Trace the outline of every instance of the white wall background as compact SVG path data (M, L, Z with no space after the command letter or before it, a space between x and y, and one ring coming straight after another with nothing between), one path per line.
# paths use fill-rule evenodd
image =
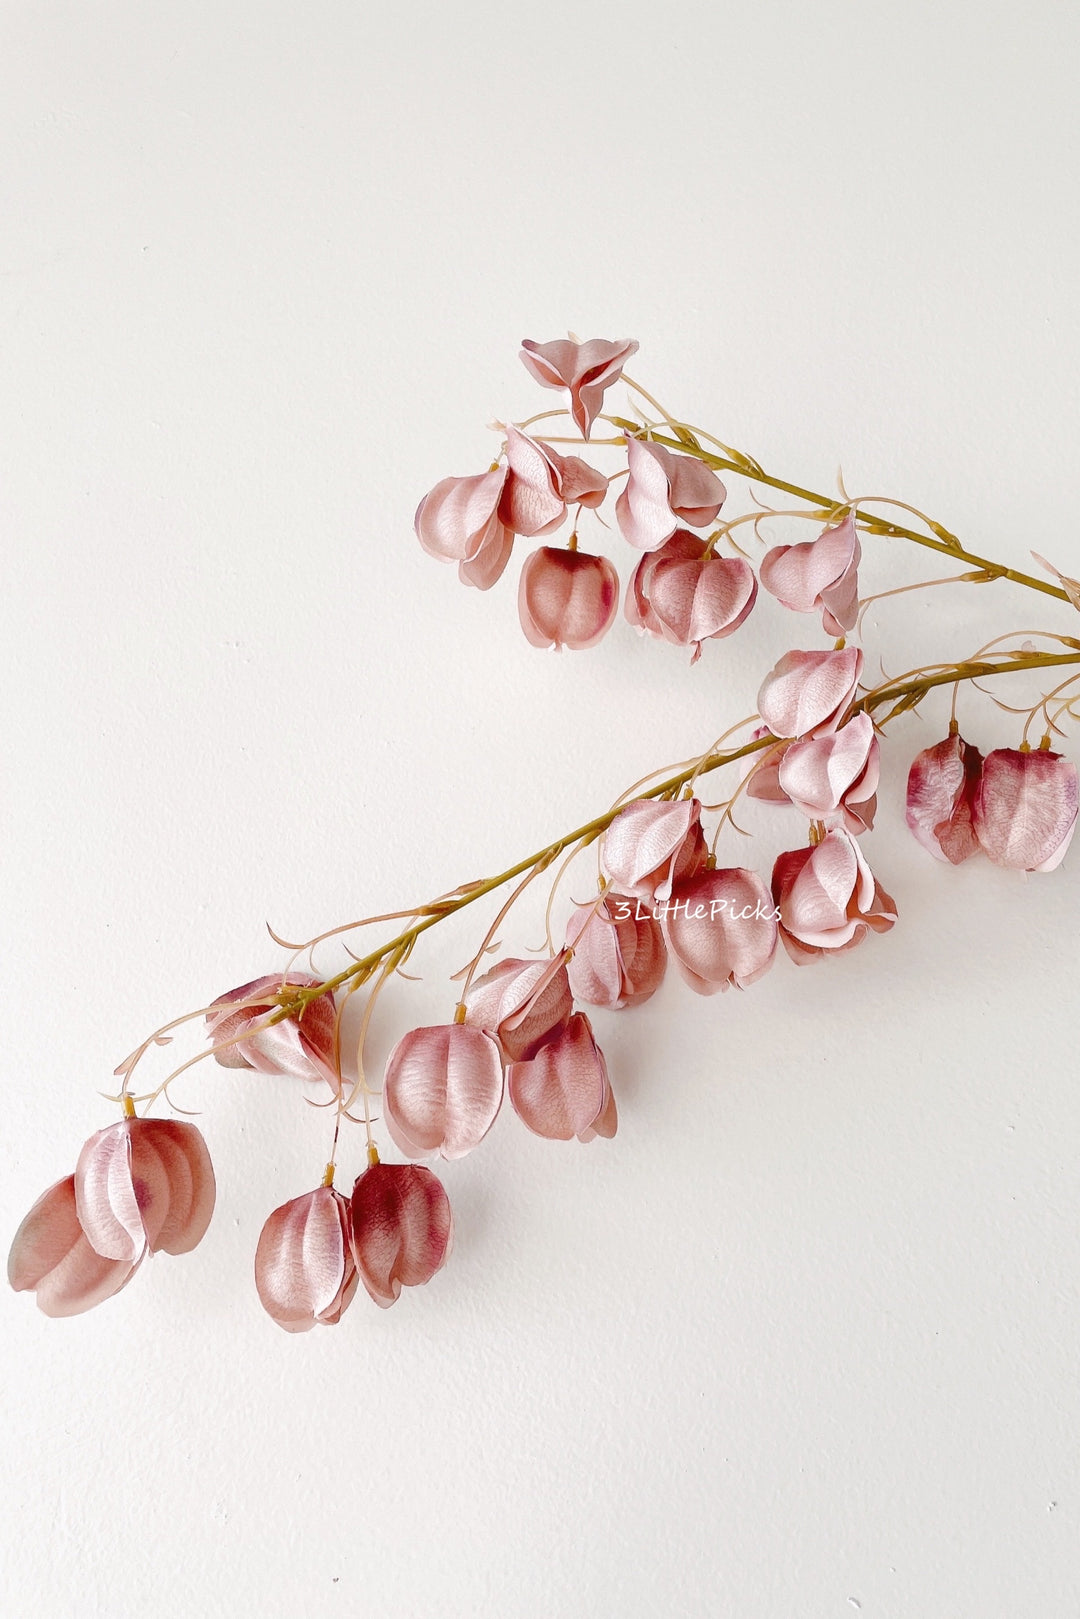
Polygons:
M443 474L480 469L491 451L486 421L546 407L514 357L522 335L638 336L636 374L675 407L793 478L903 496L946 520L975 548L1024 566L1032 544L1078 572L1076 9L1064 3L549 5L145 4L7 0L0 10L3 675L4 679L2 1240L113 1111L100 1098L116 1062L155 1024L279 962L262 923L298 936L495 869L597 810L644 770L695 751L742 713L793 628L772 605L690 670L681 654L618 630L592 655L541 656L519 635L512 576L484 597L423 556L410 533L415 500ZM339 1328L290 1339L258 1307L250 1258L269 1209L316 1183L329 1127L285 1085L198 1067L176 1099L198 1110L219 1172L218 1213L193 1257L155 1262L106 1307L69 1322L45 1321L28 1296L3 1295L2 1612L15 1618L374 1615L392 1619L738 1615L747 1619L1055 1619L1080 1612L1080 1152L1074 1007L1080 858L1029 882L981 863L943 872L906 835L899 796L910 756L944 731L945 700L895 726L871 860L901 904L901 926L842 960L801 973L785 962L748 994L701 1001L672 982L649 1010L597 1020L623 1108L617 1141L567 1149L532 1139L507 1115L476 1155L446 1170L459 1230L452 1266L384 1314L360 1297ZM1066 608L1001 585L903 596L870 618L868 641L890 669L969 651L1000 628L1076 627ZM434 935L375 1020L376 1061L406 1027L450 1011L446 979L477 939L464 921ZM866 588L931 576L935 558L882 542L869 551ZM986 744L1016 740L1012 718L968 695L964 731Z

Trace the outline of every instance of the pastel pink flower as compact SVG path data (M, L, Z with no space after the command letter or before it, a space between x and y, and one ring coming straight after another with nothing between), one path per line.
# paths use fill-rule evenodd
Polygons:
M578 458L561 456L551 446L530 437L511 425L507 429L506 449L509 471L498 508L501 520L513 533L528 537L543 535L559 527L565 518L567 505L573 503L594 507L601 505L609 488L607 478Z
M170 1119L146 1119L131 1117L98 1132L87 1141L80 1154L74 1178L76 1206L79 1221L93 1249L103 1257L134 1264L148 1251L178 1255L191 1251L204 1236L213 1212L216 1192L213 1169L203 1136L194 1125Z
M748 755L744 762L745 796L764 802L790 804L790 799L779 783L779 764L791 743L782 741L767 749ZM768 726L760 726L751 731L750 740L755 741L773 736Z
M263 1225L255 1257L255 1280L260 1302L274 1321L288 1332L304 1332L319 1324L336 1325L356 1292L358 1276L349 1241L349 1202L332 1187L324 1186L294 1199L274 1211Z
M617 1128L617 1112L604 1057L596 1043L586 1014L576 1012L563 1029L549 1038L530 1060L511 1064L506 1075L511 1106L530 1130L546 1139L590 1141L597 1136L613 1137Z
M981 774L972 794L972 823L975 834L991 861L1005 868L1050 872L1060 864L1072 839L1078 814L1078 779L1076 767L1059 754L1045 749L1031 750L999 749L991 751L983 762Z
M127 1260L104 1257L91 1246L78 1217L73 1174L51 1186L35 1203L18 1228L8 1257L8 1280L14 1291L34 1290L38 1307L49 1317L65 1317L84 1312L120 1291L132 1277L141 1259Z
M698 993L711 994L734 987L744 988L764 975L773 962L777 941L775 905L758 873L740 868L706 870L676 886L665 910L663 924L668 947L685 981Z
M602 409L604 393L621 375L625 362L639 349L636 341L611 341L594 339L581 343L570 340L557 340L543 344L527 339L522 342L520 358L534 378L545 387L570 390L572 416L583 437L588 440L593 421Z
M779 545L769 549L760 563L761 584L785 606L797 612L822 611L823 628L829 634L839 637L854 627L858 614L858 567L862 556L853 511L840 524L826 529L816 540L791 546Z
M907 781L906 820L915 837L935 858L957 864L980 851L980 845L972 823L972 801L983 763L981 752L953 732L940 742L918 754L911 765Z
M810 819L822 821L828 827L839 826L856 835L872 826L876 805L880 749L871 717L864 712L856 715L836 731L792 742L784 751L777 768L777 784L794 806Z
M453 1232L452 1211L443 1185L431 1171L415 1164L397 1165L378 1163L368 1168L355 1182L351 1200L351 1243L358 1274L370 1296L382 1308L391 1306L399 1296L402 1286L424 1285L443 1267L451 1251Z
M270 1016L281 1008L278 998L283 982L280 974L262 977L219 996L205 1019L210 1039L222 1048L212 1053L221 1067L246 1069L313 1082L326 1081L336 1091L340 1085L334 1055L336 1010L332 992L310 1001L301 1016L293 1015L271 1023ZM286 986L313 987L320 981L309 975L291 972L285 979Z
M726 496L724 485L710 469L694 456L676 454L649 440L628 436L626 441L629 477L616 503L616 516L621 532L630 544L644 551L654 550L675 533L680 524L703 528L714 521Z
M855 947L869 931L882 932L892 927L896 919L896 905L889 895L877 884L856 842L845 830L837 829L828 832L818 844L780 854L775 864L772 879L773 896L779 910L780 937L789 954L799 965L816 959L821 955Z
M560 955L550 960L525 960L506 958L474 982L466 998L466 1026L483 1030L496 1042L505 1062L528 1060L550 1035L565 1027L572 1010L572 998L565 957Z
M750 565L740 558L706 556L706 541L680 528L658 550L646 553L637 566L626 593L625 616L634 625L671 642L693 648L692 663L700 657L702 640L730 635L745 621L757 597L757 581Z
M520 621L528 640L536 647L581 650L597 645L611 625L617 610L619 585L617 572L607 557L543 546L528 557L520 574L518 605Z
M486 473L463 477L449 477L442 480L422 499L415 514L414 527L421 544L428 554L443 562L457 562L462 582L486 590L495 583L504 571L512 551L513 533L498 514L508 473L508 467L499 467Z
M383 1088L383 1112L390 1137L406 1156L415 1158L436 1151L447 1160L462 1157L478 1145L492 1125L501 1104L503 1089L502 1065L496 1040L477 1028L458 1023L414 1029L400 1039L387 1060Z
M768 729L780 739L820 735L836 729L857 692L863 659L862 652L853 646L837 650L821 651L791 651L783 656L763 682L758 695L759 715Z
M695 798L660 802L650 799L633 800L620 811L604 833L600 861L605 876L619 893L646 901L668 899L673 884L687 881L705 867L708 852L700 824L701 803Z
M666 952L661 925L649 911L641 909L640 900L608 891L598 903L576 906L566 927L565 944L573 952L567 966L569 985L575 1000L615 1010L643 1003L658 989L666 970Z

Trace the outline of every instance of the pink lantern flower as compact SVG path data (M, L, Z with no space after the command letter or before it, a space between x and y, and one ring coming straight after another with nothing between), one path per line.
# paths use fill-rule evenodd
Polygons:
M589 438L592 423L602 408L604 393L621 375L625 362L639 349L636 341L611 341L595 339L580 343L570 340L556 340L542 345L527 339L522 342L520 358L534 378L545 387L570 390L572 416L584 439Z
M478 1145L492 1125L500 1107L503 1093L502 1065L497 1042L481 1030L457 1023L412 1030L400 1039L387 1060L383 1089L383 1108L386 1125L394 1142L405 1155L413 1158L437 1151L447 1160L462 1157Z
M616 516L621 532L630 544L644 551L654 550L675 533L680 523L703 528L714 521L726 496L725 487L712 471L694 456L676 454L651 441L628 436L626 441L629 477L616 503Z
M262 1228L255 1257L255 1278L259 1299L272 1319L287 1331L295 1333L309 1330L318 1324L336 1325L356 1292L358 1276L349 1241L349 1202L331 1186L322 1186L275 1209Z
M609 825L602 841L601 869L617 892L648 902L669 899L673 884L686 882L705 867L708 854L700 824L701 803L695 798L660 802L649 799L634 800L627 804Z
M552 959L531 961L507 958L476 980L466 998L466 1026L483 1030L495 1040L505 1062L528 1060L549 1036L565 1027L572 1010L572 998L565 956L561 954Z
M547 1040L530 1060L511 1064L507 1074L508 1091L513 1109L532 1132L547 1139L589 1141L598 1136L613 1137L617 1129L617 1112L604 1058L594 1038L588 1017L576 1012L564 1028Z
M817 736L837 729L857 690L863 662L862 652L853 646L837 650L821 651L793 651L784 655L763 682L758 695L759 715L769 730L779 738Z
M576 906L566 928L565 941L572 954L566 969L574 1000L615 1010L643 1003L658 989L666 970L666 952L661 925L648 911L642 912L638 899L608 891L599 903Z
M137 1264L147 1250L178 1255L191 1251L204 1236L213 1212L216 1192L214 1173L204 1139L196 1126L173 1120L130 1117L96 1133L84 1144L73 1178L78 1219L93 1249L103 1257Z
M1078 779L1076 767L1059 754L1042 748L1035 750L994 749L986 757L972 797L972 823L975 834L991 861L1006 868L1049 872L1059 866L1074 834L1078 810Z
M879 743L869 714L859 713L836 731L792 742L784 751L777 768L777 784L794 806L810 819L822 821L827 827L839 826L856 835L873 826L879 773Z
M440 481L419 503L413 524L423 549L430 555L443 562L457 562L461 582L486 590L496 583L510 559L514 536L499 514L508 467L498 467L488 472L466 477L449 477Z
M897 916L895 903L875 880L856 842L845 830L834 829L815 845L780 854L774 866L771 889L779 911L780 938L797 965L816 960L820 955L848 949L860 943L868 931L883 932L892 927Z
M906 804L906 820L915 837L935 858L957 864L980 851L980 845L972 823L972 802L983 761L979 750L967 743L956 733L951 733L944 740L918 754L912 764L908 775Z
M520 576L518 604L521 624L529 643L541 648L584 650L598 644L614 620L618 604L619 581L615 568L606 557L544 546L527 557Z
M445 1190L435 1175L423 1166L374 1163L356 1180L351 1199L351 1237L353 1256L362 1282L374 1302L385 1309L395 1302L403 1286L422 1285L431 1279L446 1262L452 1246L453 1226L451 1209Z
M637 627L676 644L693 647L692 663L700 657L702 640L730 635L745 621L757 597L757 581L750 565L740 558L706 556L706 541L680 528L658 550L646 553L638 564L626 592L625 617Z
M66 1317L86 1311L123 1289L137 1268L141 1259L127 1260L103 1257L91 1246L77 1215L74 1175L66 1177L47 1190L35 1203L17 1230L8 1258L8 1280L14 1291L34 1290L38 1307L49 1317Z
M335 1060L336 1007L331 992L309 1002L301 1016L293 1015L271 1023L268 1018L280 1008L281 975L268 975L234 989L219 997L205 1019L210 1039L222 1048L212 1053L221 1067L246 1069L308 1081L328 1083L336 1092L340 1083ZM286 986L313 987L319 983L318 978L293 972L285 980ZM236 1002L248 1003L237 1008Z
M734 987L745 988L764 975L773 962L777 941L776 907L762 879L755 872L740 868L707 870L675 887L664 917L664 930L669 948L686 983L699 994L711 994Z
M513 533L528 537L543 535L557 528L565 520L567 504L575 503L594 508L602 504L608 489L607 478L578 458L561 456L551 446L530 437L511 425L507 429L506 448L509 472L499 506L500 519Z
M853 510L839 525L826 529L816 540L791 546L779 545L769 549L760 563L761 584L785 606L797 612L821 611L823 627L828 635L841 636L854 627L858 614L858 570L861 554Z

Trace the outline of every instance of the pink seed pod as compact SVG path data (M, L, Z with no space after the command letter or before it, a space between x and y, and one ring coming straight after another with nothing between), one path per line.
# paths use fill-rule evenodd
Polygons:
M869 931L882 932L892 927L897 915L895 902L876 882L858 846L846 831L838 829L828 832L819 844L780 854L774 866L771 889L779 911L780 936L790 956L798 965L818 959L821 955L855 947Z
M415 1158L437 1151L445 1160L462 1157L478 1145L492 1125L502 1102L503 1076L499 1050L493 1038L478 1029L454 1024L414 1029L399 1040L387 1059L383 1088L383 1110L387 1128L396 1145L408 1157Z
M97 1253L88 1240L78 1217L73 1174L53 1185L35 1203L17 1230L8 1258L8 1280L14 1291L34 1290L38 1307L49 1317L65 1317L85 1312L121 1290L138 1268L139 1260L110 1259Z
M653 995L663 979L666 968L666 949L661 925L637 899L608 891L599 903L576 906L566 928L565 944L573 953L567 965L568 983L576 1001L617 1010L642 1003Z
M499 579L509 560L513 543L513 535L498 514L508 470L505 466L482 474L442 479L421 501L414 517L414 527L421 544L428 554L443 562L458 562L461 582L487 590Z
M623 536L630 544L643 551L655 550L675 533L680 524L703 528L714 521L726 496L724 485L705 464L694 456L676 454L648 440L628 436L626 440L629 476L616 504L616 517Z
M471 1028L482 1029L495 1040L505 1062L527 1060L550 1035L564 1027L572 1012L572 998L565 957L560 955L552 959L531 961L507 958L474 982L466 998L466 1025Z
M840 650L820 651L792 651L784 655L763 682L758 695L758 709L762 721L779 739L817 736L836 729L857 691L863 660L862 652L858 648L846 647Z
M856 835L873 826L879 773L879 744L870 715L860 712L836 731L794 742L784 752L778 764L777 783L793 805L811 820L820 820L828 827L839 826Z
M755 872L740 868L707 870L676 886L665 910L663 924L668 947L686 983L699 994L711 994L734 987L745 988L764 975L773 963L777 942L776 907L762 879Z
M136 1264L147 1250L177 1255L190 1252L204 1236L213 1212L216 1193L214 1173L205 1141L195 1125L173 1120L130 1117L96 1133L85 1143L78 1160L74 1179L77 1216L93 1249L104 1257Z
M955 732L917 755L909 770L906 798L906 821L915 837L936 859L958 864L981 850L972 822L972 801L983 763L980 751L966 742Z
M760 583L787 608L798 612L822 611L823 629L830 635L841 636L854 627L858 614L858 568L862 555L852 510L839 525L825 529L816 540L792 546L778 545L769 549L760 563Z
M527 557L520 576L518 603L520 623L530 644L542 648L585 650L597 644L608 630L617 612L619 587L617 571L606 557L544 546Z
M210 1039L222 1048L213 1053L216 1061L223 1067L248 1069L317 1083L325 1081L336 1091L340 1084L334 1056L336 1012L333 995L329 993L309 1002L301 1016L290 1016L272 1024L268 1018L279 1009L278 992L283 988L281 975L268 975L219 996L205 1019ZM285 980L286 986L313 987L320 981L310 975L290 973ZM237 1009L233 1003L248 1002Z
M255 1278L259 1299L272 1319L285 1330L295 1333L309 1330L318 1324L336 1325L357 1290L358 1276L349 1241L349 1202L331 1186L322 1186L288 1202L273 1212L262 1227L255 1258Z
M656 551L646 553L639 562L626 592L625 615L631 623L674 644L693 647L691 662L699 660L702 640L729 636L745 621L757 597L757 581L750 565L740 558L705 556L707 542L681 528Z
M531 1131L547 1139L589 1141L600 1135L610 1139L617 1131L617 1112L603 1055L595 1041L588 1017L580 1012L573 1015L566 1027L550 1038L529 1061L511 1064L507 1075L508 1091L513 1109Z
M431 1171L419 1165L394 1165L378 1163L368 1168L356 1181L351 1198L351 1247L359 1276L371 1298L384 1309L395 1302L403 1286L422 1285L431 1279L445 1263L451 1251L453 1232L452 1211L443 1185Z
M708 855L700 823L701 803L695 798L661 802L649 799L633 800L620 811L604 834L600 862L605 876L617 892L649 902L669 899L673 883L684 883L705 867Z
M581 343L570 340L557 340L543 344L527 339L522 342L520 358L534 378L545 387L570 390L572 416L584 439L588 439L593 421L602 408L604 393L621 375L625 362L639 349L636 341L611 341L594 339Z
M509 472L499 506L499 516L506 527L516 534L533 537L552 532L565 520L567 505L572 502L595 508L603 503L608 487L607 478L578 458L561 456L550 446L525 434L511 425L507 429L506 448Z
M972 795L972 825L977 838L991 861L1005 868L1048 872L1060 865L1074 833L1078 810L1078 779L1076 767L1060 755L1047 749L1032 750L996 749L987 755Z

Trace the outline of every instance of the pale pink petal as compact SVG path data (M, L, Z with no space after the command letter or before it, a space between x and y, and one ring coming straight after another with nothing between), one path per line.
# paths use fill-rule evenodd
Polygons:
M449 477L440 481L422 500L415 515L414 526L423 548L436 559L447 562L460 562L474 557L489 535L490 528L499 522L497 510L509 469L501 467L486 473L465 477Z
M665 635L665 626L652 607L651 600L652 579L661 563L672 562L700 561L704 555L707 542L684 528L678 528L659 548L645 553L636 566L627 588L624 610L627 620L638 629L659 637Z
M957 864L981 850L972 823L972 796L982 768L982 754L954 732L934 746L919 753L911 765L907 781L906 820L915 837L935 858Z
M460 581L483 591L491 588L503 574L512 554L514 535L512 531L496 519L486 529L479 545L471 557L458 563L458 573Z
M503 1078L499 1050L494 1040L482 1031L459 1023L412 1030L397 1043L387 1060L383 1090L383 1108L387 1127L398 1148L411 1158L437 1150L446 1160L464 1156L480 1142L492 1125L502 1100Z
M334 1188L324 1186L292 1200L274 1211L263 1226L255 1257L255 1281L261 1303L278 1325L291 1332L307 1331L319 1324L336 1324L356 1289L356 1269L348 1240L349 1204Z
M725 497L724 487L714 473L695 457L674 454L656 443L630 436L626 440L629 476L616 504L616 517L624 539L641 550L651 551L663 544L682 523L697 527L705 526L714 520Z
M605 831L600 861L605 875L618 892L647 901L668 899L673 881L686 881L704 866L708 855L700 825L700 802L694 798L662 803L651 799L638 799L623 808Z
M506 449L509 471L498 509L500 521L512 532L527 537L545 534L557 528L566 518L566 504L556 486L556 472L547 448L510 425L507 429Z
M685 523L692 527L704 527L714 521L726 497L726 489L714 472L695 456L676 454L662 446L651 444L650 448L659 458L667 473L669 486L669 501L672 511Z
M593 1036L588 1017L576 1012L564 1029L549 1039L530 1061L510 1065L507 1075L508 1094L514 1110L531 1131L547 1139L568 1140L594 1128L606 1104L608 1092L606 1065Z
M565 1025L572 1011L572 998L565 959L560 955L548 960L525 960L506 958L474 982L466 998L466 1026L484 1030L496 1041L506 1061L526 1060L551 1033Z
M708 870L674 888L664 915L664 930L669 948L686 982L699 993L710 994L733 987L743 988L759 979L772 965L777 943L777 927L774 902L758 873L740 868Z
M527 638L535 647L584 650L598 643L612 623L618 606L618 575L608 558L575 551L544 547L530 554L521 571L519 587L519 617Z
M291 1016L272 1023L269 1018L279 1009L278 995L284 986L280 975L269 975L241 986L218 997L206 1018L208 1034L216 1047L215 1060L223 1066L253 1069L262 1073L300 1079L307 1082L325 1082L338 1089L338 1078L334 1056L336 1013L333 995L328 993L308 1003L301 1017ZM310 975L289 973L284 987L313 987L320 981ZM232 1004L241 1001L251 1003L237 1008Z
M675 643L695 647L693 661L698 660L703 639L724 637L734 632L745 620L752 608L757 595L757 582L752 569L743 559L710 557L704 560L664 561L656 569L651 581L651 607L665 637Z
M604 393L621 375L624 364L639 348L636 342L593 339L580 344L571 340L558 340L543 344L524 339L520 357L528 370L542 385L552 388L566 388L570 391L572 416L584 438L588 439L592 423L602 407Z
M870 716L861 712L835 732L794 742L786 749L778 768L778 785L796 807L810 819L845 824L844 807L850 797L853 804L866 805L876 791L879 775L879 745ZM855 822L847 830L863 830L867 824L857 812L848 818Z
M8 1258L8 1280L14 1291L35 1290L38 1307L49 1317L65 1317L84 1312L118 1292L132 1276L139 1262L105 1258L92 1248L80 1224L76 1208L74 1176L69 1176L49 1188L35 1203L17 1230Z
M192 1124L169 1119L131 1120L131 1166L133 1182L142 1213L150 1252L164 1251L176 1256L193 1250L206 1234L215 1206L216 1186L211 1159L202 1133Z
M792 958L801 963L827 952L849 948L861 941L868 929L885 932L896 921L896 905L874 878L858 846L847 832L836 828L814 846L782 853L774 866L772 888L780 914L780 935Z
M362 1282L375 1303L387 1308L398 1298L402 1286L423 1285L444 1265L452 1246L453 1224L449 1201L439 1180L428 1169L415 1165L379 1164L370 1167L355 1182L351 1202L351 1237L354 1257Z
M858 611L858 591L857 570L861 556L854 515L851 511L842 523L824 531L816 540L792 546L782 545L771 547L760 563L761 584L788 608L801 612L823 611L823 623L827 633L839 636L854 626Z
M790 805L790 799L779 782L779 765L791 743L784 742L758 753L747 756L745 776L746 783L745 790L746 796L764 802ZM767 727L761 726L752 731L750 741L773 735Z
M758 694L758 707L761 719L778 738L811 736L835 730L857 690L862 667L862 652L853 646L838 650L824 651L792 651L783 656L766 678Z
M140 1260L146 1248L146 1235L142 1213L132 1178L129 1120L123 1120L96 1133L82 1147L75 1174L76 1203L79 1220L93 1248L105 1257L132 1263Z
M551 447L545 444L543 448L555 471L557 490L567 504L579 504L589 508L595 508L601 505L608 491L609 481L606 476L577 457L560 455Z
M578 1139L585 1144L598 1137L611 1140L617 1133L618 1117L615 1099L608 1076L606 1065L604 1062L604 1098L600 1112L590 1127L579 1133ZM601 1063L605 1061L601 1053Z
M666 966L666 949L660 924L636 899L609 891L600 903L575 907L566 929L566 943L573 953L567 967L569 985L575 1000L616 1010L643 1003L655 992L663 978Z
M997 749L987 754L972 800L973 828L981 846L993 862L1006 868L1050 872L1061 862L1074 833L1078 809L1078 780L1076 767L1059 754L1048 750Z

